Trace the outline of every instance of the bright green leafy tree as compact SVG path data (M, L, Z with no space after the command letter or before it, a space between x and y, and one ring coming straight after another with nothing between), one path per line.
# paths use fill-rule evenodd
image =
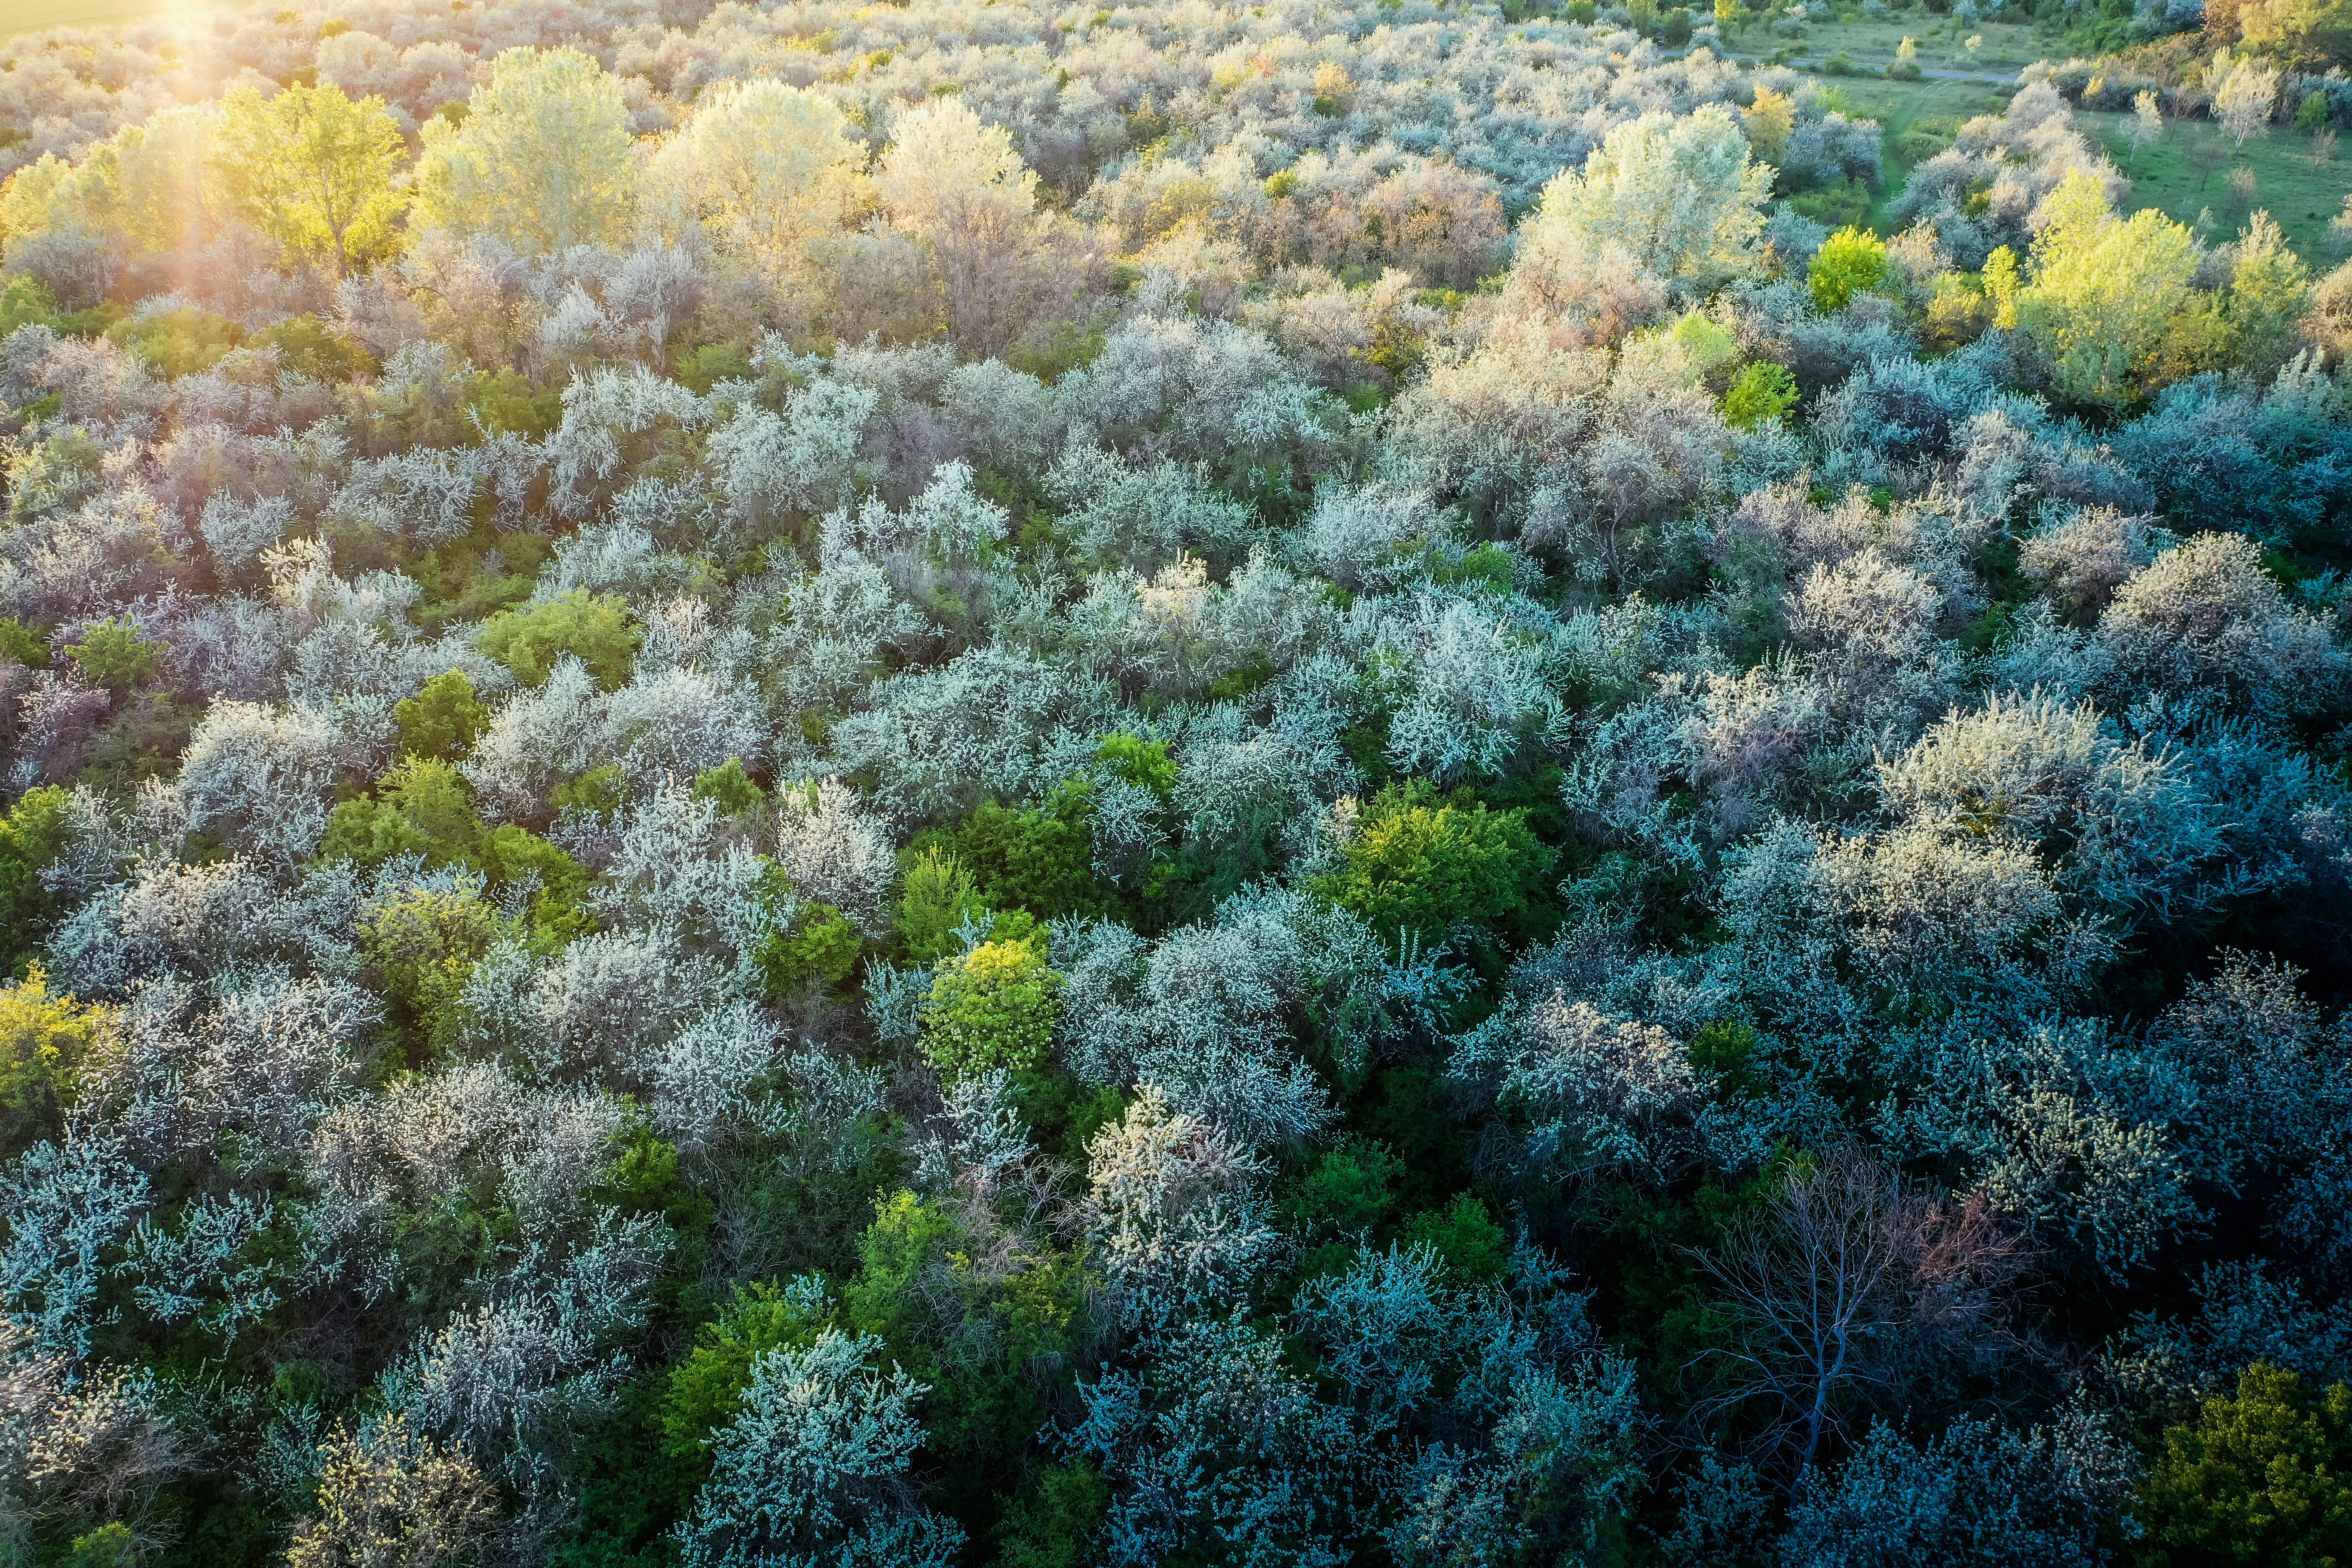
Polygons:
M394 182L407 160L406 145L383 99L372 95L354 101L334 86L289 85L266 100L256 87L240 84L224 95L215 155L226 191L239 214L295 258L330 262L337 277L389 253L397 243L396 223L407 195Z

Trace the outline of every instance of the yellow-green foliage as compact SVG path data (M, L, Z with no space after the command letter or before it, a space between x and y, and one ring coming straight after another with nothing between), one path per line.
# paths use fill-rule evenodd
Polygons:
M696 777L690 793L698 800L709 800L722 816L740 818L754 814L766 804L766 794L744 769L740 758L730 757L723 765L701 771Z
M1549 872L1557 856L1528 829L1523 810L1492 812L1484 805L1434 799L1425 788L1388 790L1373 802L1360 830L1347 845L1343 868L1318 880L1318 890L1385 932L1436 938L1458 923L1487 923L1520 910Z
M0 986L0 1156L12 1155L37 1139L58 1132L62 1111L72 1103L80 1069L92 1056L112 1042L116 1016L108 1007L78 1005L71 996L52 994L42 970L36 964L24 981Z
M950 1079L1003 1068L1024 1073L1044 1065L1051 1047L1061 977L1048 967L1040 947L1026 942L992 941L939 963L929 994L922 1011L923 1050L934 1066Z
M2171 1426L2142 1481L2132 1510L2146 1532L2136 1556L2147 1568L2205 1563L2264 1563L2288 1568L2325 1568L2352 1561L2352 1389L2340 1382L2317 1394L2305 1390L2295 1373L2258 1361L2243 1370L2235 1394L2208 1398L2196 1424Z
M1744 367L1723 399L1722 411L1727 423L1736 429L1752 429L1783 416L1798 401L1799 392L1792 372L1775 363L1758 361Z
M1808 267L1808 289L1815 309L1825 313L1843 309L1855 296L1876 289L1887 275L1886 245L1876 235L1851 226L1828 237Z
M185 309L130 318L108 330L106 336L137 354L157 374L173 379L208 370L244 342L244 331L233 321L200 310Z
M981 1267L974 1266L978 1240L962 1219L941 1205L902 1192L877 1203L875 1221L859 1243L860 1271L843 1291L841 1315L849 1330L878 1334L898 1363L933 1389L926 1403L927 1440L947 1453L1018 1453L1024 1434L1034 1430L1046 1413L1044 1383L1070 1352L1084 1301L1087 1275L1076 1258L1013 1237Z
M700 1458L707 1450L712 1430L731 1422L741 1408L741 1396L751 1381L753 1363L766 1352L789 1346L804 1348L833 1322L833 1312L820 1292L786 1290L772 1281L735 1287L733 1296L716 1321L701 1327L692 1348L672 1370L656 1422L665 1451L680 1458Z
M276 348L287 368L317 380L332 383L346 382L358 374L373 372L376 368L373 359L362 345L329 327L313 313L286 318L254 337L253 346Z
M966 921L985 909L974 879L952 856L932 847L915 851L908 859L893 927L910 958L919 963L930 963L954 952L958 944L954 933Z
M484 871L495 880L512 883L534 879L538 887L531 899L530 919L541 940L565 940L586 930L590 922L583 908L592 881L589 871L561 847L515 824L504 824L490 832L481 845L480 860Z
M406 204L406 192L395 186L394 178L407 162L405 142L381 97L368 96L354 102L334 85L307 86L296 83L266 99L251 84L234 85L223 97L214 157L231 210L278 243L289 258L329 261L338 276L389 253L397 243L396 219Z
M521 609L502 612L486 623L478 637L483 652L507 665L520 679L533 686L544 681L558 658L566 653L577 656L602 685L611 690L626 681L642 631L630 623L624 601L575 590L558 598Z
M69 797L62 787L46 786L26 791L0 820L0 956L11 958L38 937L39 931L54 912L54 900L39 879L40 871L54 862L68 842L65 815Z
M800 907L789 930L772 933L763 938L754 956L768 986L781 994L801 990L814 984L823 986L837 985L849 975L864 945L856 927L832 905L819 902Z
M2119 219L2109 208L2103 187L2087 173L2071 173L2046 205L2053 219L2032 247L2032 280L2016 293L2016 321L2048 362L2053 387L2074 403L2119 406L2131 401L2175 313L2187 302L2198 263L2189 229L2148 208Z
M372 907L358 924L359 946L388 1001L437 1046L447 1044L456 1028L457 1002L467 976L506 928L497 910L478 898L456 892L416 888Z
M136 625L126 618L107 617L85 627L80 639L61 648L91 685L107 689L119 699L135 686L154 679L161 668L164 648L163 644L142 640Z

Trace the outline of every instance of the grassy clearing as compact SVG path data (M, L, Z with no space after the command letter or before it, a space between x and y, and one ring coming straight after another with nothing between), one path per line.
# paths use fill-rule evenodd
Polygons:
M2086 111L2077 117L2086 132L2099 138L2132 183L2131 200L2135 206L2155 206L2179 221L2194 224L2209 210L2212 223L2209 240L2233 237L2251 210L2267 209L2306 263L2318 269L2337 260L2330 247L2329 221L2343 210L2347 189L2352 189L2352 151L2338 151L2324 163L2314 162L2315 140L2279 125L2235 150L2224 132L2210 120L2167 121L2162 136L2147 146L2135 162L2124 133L2128 115ZM2250 195L2231 184L2232 170L2247 171L2254 179Z
M1764 26L1750 25L1730 41L1735 51L1769 60L1777 55L1801 67L1817 67L1843 53L1857 71L1880 72L1896 58L1901 41L1909 37L1916 47L1916 62L1924 71L1948 71L2011 77L2025 64L2046 53L2032 25L1982 20L1970 25L1922 10L1895 15L1881 21L1862 16L1851 21L1825 21L1809 25L1801 39L1775 39ZM1970 37L1982 40L1974 51L1966 47Z
M129 22L187 7L173 5L173 0L6 0L0 4L0 38L60 26L95 27Z
M1878 120L1885 130L1885 184L1872 205L1873 224L1886 232L1885 213L1916 163L1933 153L1922 142L1905 148L1902 138L1922 121L1944 135L1973 115L2001 112L2024 63L2065 53L2046 27L1985 21L1966 27L1951 19L1916 11L1886 19L1816 23L1795 47L1798 60L1847 113ZM2352 144L2315 162L2315 140L2280 125L2238 150L2210 120L2167 121L2162 136L2135 158L2125 132L2132 117L2125 113L2081 111L2077 122L2131 180L2130 206L2154 206L2183 224L2207 219L2206 238L2216 243L2233 237L2252 210L2268 210L2305 262L2317 271L2336 264L2329 226L2352 188ZM1968 78L1927 76L1917 81L1888 80L1882 72L1904 36L1914 37L1924 71L1975 72ZM1768 35L1757 26L1732 42L1736 54L1762 49ZM1857 75L1834 75L1819 67L1841 50L1853 60ZM2252 192L2231 183L2233 169L2252 174ZM1985 39L1972 56L1963 46L1968 35Z

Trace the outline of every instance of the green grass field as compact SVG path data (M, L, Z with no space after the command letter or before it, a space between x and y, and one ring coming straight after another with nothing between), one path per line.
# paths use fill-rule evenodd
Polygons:
M2236 235L2251 210L2267 209L2307 263L2319 269L2335 264L2327 229L2352 188L2352 151L2337 152L2323 163L2314 162L2315 140L2276 124L2236 151L2222 130L2210 120L2168 121L2161 137L2146 147L2135 162L2123 134L2127 115L2093 112L2077 116L2085 130L2103 141L2115 162L2132 182L2131 200L2135 206L2155 206L2179 221L2194 224L2209 209L2213 222L2208 239L2224 240ZM2250 197L2231 186L2231 170L2249 170L2254 180Z
M1777 53L1804 66L1818 66L1842 52L1858 70L1878 72L1895 58L1903 38L1911 37L1916 48L1916 61L1924 71L1952 71L2007 77L2046 52L2031 25L1981 21L1969 25L1918 9L1877 21L1864 16L1849 22L1828 21L1810 25L1799 39L1776 38L1760 24L1745 26L1728 42L1734 52L1769 60ZM1969 37L1981 39L1976 50L1966 47Z
M1910 166L1896 143L1922 118L1955 122L2004 109L2016 73L2035 58L2064 57L2065 50L2055 37L2027 25L1980 23L1967 26L1921 11L1886 19L1816 23L1794 47L1800 69L1807 69L1848 113L1878 120L1885 130L1886 184L1873 205L1873 219L1884 229L1886 208L1901 189ZM2076 121L2131 180L2130 207L2154 206L2183 224L2210 218L2204 237L2215 244L2234 237L2252 210L2268 210L2305 262L2318 271L2336 265L2329 227L2352 188L2352 144L2318 162L2315 140L2279 124L2238 150L2210 120L2166 121L2163 134L2135 159L2125 132L2131 117L2124 113L2083 111ZM1929 76L1916 81L1888 81L1882 73L1904 36L1914 37L1923 70L1974 73L1963 79ZM1768 60L1769 35L1758 26L1731 39L1732 52ZM1859 75L1832 75L1818 68L1838 51L1848 55ZM2246 169L2253 178L2251 195L2230 181L2232 169ZM1973 54L1964 48L1964 35L1985 40Z
M99 26L132 21L177 8L168 0L6 0L0 4L0 38L57 26Z

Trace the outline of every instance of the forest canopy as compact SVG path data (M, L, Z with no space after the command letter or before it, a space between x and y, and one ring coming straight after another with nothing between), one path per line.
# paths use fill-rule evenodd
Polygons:
M2252 207L2189 223L2135 198L2129 165L2149 137L2352 130L2341 4L2091 8L2131 53L1974 79L1980 113L1892 138L1832 84L1734 51L1815 11L1280 0L1262 6L336 0L18 37L0 65L0 1566L747 1568L1145 1565L2193 1565L2352 1559L2352 275ZM2142 88L2127 157L2095 117Z

